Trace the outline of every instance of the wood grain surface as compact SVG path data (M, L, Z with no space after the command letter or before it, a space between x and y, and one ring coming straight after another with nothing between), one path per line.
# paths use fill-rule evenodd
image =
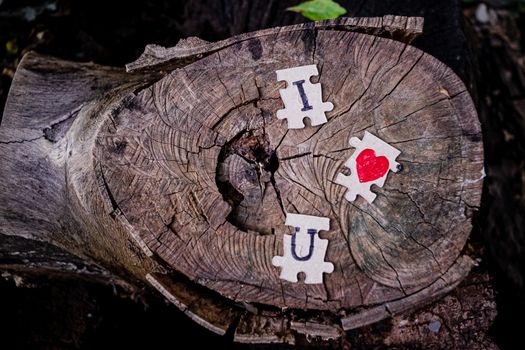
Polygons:
M414 293L444 277L460 255L471 228L469 211L479 204L482 173L482 149L479 123L469 96L460 80L444 65L415 48L394 41L357 33L305 29L293 32L276 32L237 43L183 68L175 70L158 82L123 101L121 107L107 120L98 133L93 165L114 201L148 248L175 269L205 286L235 300L286 307L333 310L380 303ZM334 273L326 275L324 285L307 285L282 282L270 258L282 254L282 235L291 231L283 223L287 212L331 217L331 230L323 236L330 240L326 259L336 265ZM346 189L334 183L334 179L352 153L347 141L353 136L361 137L366 129L401 150L400 161L404 169L401 173L390 175L384 188L375 190L379 197L372 205L360 200L351 204L343 198ZM318 65L324 98L335 105L334 111L327 113L328 124L297 130L287 130L286 121L277 120L274 113L283 106L278 93L283 84L276 81L275 70L314 63Z
M422 20L389 16L377 19L361 19L277 28L240 36L215 44L191 38L173 49L155 49L127 68L134 73L90 64L77 64L30 54L21 62L9 97L0 136L2 186L0 215L2 232L51 243L126 279L149 283L195 321L218 334L232 334L238 342L294 342L294 333L333 339L348 331L425 304L451 290L466 276L475 262L464 251L473 213L479 206L483 175L483 147L479 122L472 101L462 82L447 66L407 43L422 29ZM279 279L279 269L270 264L273 256L283 254L282 236L292 231L284 223L286 212L329 217L332 228L320 236L329 239L326 260L336 265L333 273L325 275L323 284L290 283ZM351 204L343 198L347 189L333 182L354 150L348 144L350 137L362 137L367 130L400 150L401 172L390 174L383 188L371 188L379 196L371 205L361 198ZM324 100L335 104L324 125L288 131L286 120L278 120L274 113L283 107L275 70L316 63L320 74L311 81L322 85Z

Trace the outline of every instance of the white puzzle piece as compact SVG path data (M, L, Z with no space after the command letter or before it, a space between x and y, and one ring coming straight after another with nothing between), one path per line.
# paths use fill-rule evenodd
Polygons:
M325 231L329 230L329 218L297 214L293 214L287 213L285 225L296 227L293 235L285 234L283 238L284 256L274 256L272 260L273 265L281 268L280 278L292 282L298 282L297 275L300 271L306 274L305 284L319 284L323 282L323 272L330 273L334 271L334 264L324 261L328 243L328 240L319 238L318 231L324 230Z
M386 180L389 170L395 172L399 171L401 165L395 161L401 152L367 131L366 130L362 141L355 137L351 138L349 144L356 148L353 154L344 165L351 170L350 176L339 173L336 178L335 182L348 188L345 198L352 203L355 199L358 194L366 199L369 203L373 202L376 196L370 189L371 185L383 186Z
M322 102L322 95L321 84L311 84L310 77L319 74L316 64L278 70L276 72L278 81L286 81L288 87L278 90L285 106L285 108L277 111L276 115L278 119L287 119L289 129L303 129L305 125L303 121L305 117L309 118L313 127L327 122L325 112L331 111L334 107L332 102Z

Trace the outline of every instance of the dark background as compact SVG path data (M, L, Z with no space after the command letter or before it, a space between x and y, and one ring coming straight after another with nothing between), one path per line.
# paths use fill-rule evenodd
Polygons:
M489 21L475 10L479 8L479 1L417 0L356 0L340 2L352 16L380 16L388 14L425 16L425 34L413 43L448 64L466 83L476 102L483 129L487 173L482 204L469 245L482 262L480 269L489 271L497 294L498 315L490 333L502 349L523 348L525 297L525 235L523 215L525 211L525 60L522 30L524 20L519 1L505 0L487 1L490 17ZM284 10L298 1L214 0L190 1L134 1L0 0L0 116L3 109L13 74L22 55L31 50L75 61L88 61L120 67L137 58L146 44L153 43L172 47L183 37L196 36L209 41L219 40L235 34L273 26L308 21L299 15ZM223 337L213 335L191 321L173 306L166 303L153 292L145 291L139 295L130 295L116 286L98 284L80 279L46 276L14 277L0 270L0 311L0 348L84 349L113 347L186 348L181 340L191 341L194 346L227 346L231 348L249 348L245 345L232 345L230 335Z

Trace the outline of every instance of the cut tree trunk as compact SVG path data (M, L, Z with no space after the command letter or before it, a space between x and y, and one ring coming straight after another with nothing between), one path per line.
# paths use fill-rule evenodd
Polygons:
M276 28L241 35L213 44L191 37L173 48L148 47L143 56L123 70L88 64L72 63L30 53L24 57L15 76L0 130L0 204L0 233L50 243L96 266L92 271L108 271L133 284L149 283L199 324L219 334L231 333L240 342L293 342L296 334L334 340L345 332L431 302L456 287L476 263L463 250L472 227L471 218L480 203L483 174L483 153L480 125L470 97L463 83L446 65L408 43L423 29L422 19L388 16L381 18L353 18ZM282 281L271 257L283 254L283 235L290 232L284 224L287 212L329 217L331 222L326 260L336 265L333 273L325 275L323 284L311 285ZM402 151L397 160L404 167L381 188L372 188L379 195L371 206L361 198L351 204L344 197L347 189L333 182L354 150L347 145L352 136L362 137L367 130ZM289 131L286 121L275 118L276 111L284 107L278 92L285 84L276 80L275 70L317 63L324 99L335 104L325 125Z

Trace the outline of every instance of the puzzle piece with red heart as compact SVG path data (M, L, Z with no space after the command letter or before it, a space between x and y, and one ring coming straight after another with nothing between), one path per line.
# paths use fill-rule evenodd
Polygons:
M345 198L352 203L356 198L358 194L371 203L375 200L376 196L370 189L371 185L383 186L386 180L389 170L395 172L400 171L401 165L395 161L401 152L367 131L361 141L356 137L352 137L349 142L350 145L356 148L353 154L344 165L352 171L349 176L339 173L336 178L335 182L348 188Z

